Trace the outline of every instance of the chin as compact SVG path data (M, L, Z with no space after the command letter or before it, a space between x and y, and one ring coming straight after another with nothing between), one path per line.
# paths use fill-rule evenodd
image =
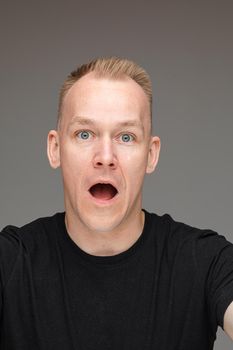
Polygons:
M102 232L104 233L113 231L118 228L121 224L124 218L124 214L120 213L116 215L108 215L110 214L106 212L98 215L96 214L84 215L80 217L82 217L82 221L89 230L101 233Z

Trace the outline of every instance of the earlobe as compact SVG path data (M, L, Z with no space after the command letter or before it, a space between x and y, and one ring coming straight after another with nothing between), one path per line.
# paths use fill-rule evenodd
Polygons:
M57 131L55 130L51 130L48 135L47 140L47 154L49 162L51 167L55 169L59 167L60 165L60 151L59 136Z
M155 169L157 165L159 157L161 145L160 138L156 136L155 136L151 138L149 151L148 155L148 159L146 173L148 174L152 173Z

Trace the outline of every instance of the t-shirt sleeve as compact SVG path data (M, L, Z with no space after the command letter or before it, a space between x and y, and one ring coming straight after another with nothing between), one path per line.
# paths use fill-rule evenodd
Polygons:
M197 245L197 264L200 276L204 284L208 311L210 319L213 326L217 325L223 327L224 314L228 306L233 300L233 244L229 242L222 236L213 231L205 231L199 238Z
M20 241L17 234L18 228L13 226L6 226L0 233L0 318L1 318L3 298L4 289L10 277L13 270L19 254L20 245Z

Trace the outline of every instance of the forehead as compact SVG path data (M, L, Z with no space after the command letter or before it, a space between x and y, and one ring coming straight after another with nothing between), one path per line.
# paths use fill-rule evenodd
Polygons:
M78 116L93 118L100 122L106 120L113 123L115 121L123 122L125 119L130 120L136 120L141 122L145 126L150 123L150 107L148 99L142 88L133 80L127 77L120 79L100 78L95 76L94 71L86 75L76 82L68 91L63 101L63 110L62 115L63 123L67 124L74 118Z

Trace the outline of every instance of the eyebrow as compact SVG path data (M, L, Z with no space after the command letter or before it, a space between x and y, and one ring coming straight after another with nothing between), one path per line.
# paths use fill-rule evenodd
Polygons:
M93 126L98 124L95 120L90 118L78 116L77 116L73 118L72 117L71 123L70 121L69 127L76 123L80 125L93 125ZM143 124L139 121L135 120L125 120L127 121L119 122L117 126L124 127L130 127L128 126L138 127L142 129L143 129L143 133L144 132L144 128Z

